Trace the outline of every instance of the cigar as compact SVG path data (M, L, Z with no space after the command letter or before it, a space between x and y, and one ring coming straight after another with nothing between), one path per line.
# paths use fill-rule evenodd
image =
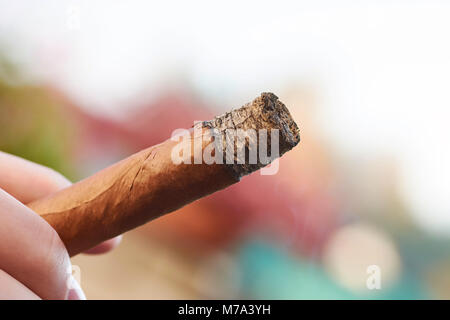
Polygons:
M69 187L49 196L28 204L30 208L43 217L57 232L72 256L91 248L104 241L126 232L205 196L239 182L242 177L260 169L284 154L300 142L299 129L284 104L272 93L263 93L250 103L210 120L197 123L190 129L172 137L164 142L141 151ZM261 146L266 149L261 157ZM259 151L259 156L255 157L255 150Z

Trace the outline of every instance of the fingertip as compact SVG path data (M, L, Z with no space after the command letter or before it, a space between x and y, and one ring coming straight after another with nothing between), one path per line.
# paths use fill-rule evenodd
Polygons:
M70 181L62 175L54 170L49 168L12 155L0 152L0 187L17 199L23 203L29 203L33 201L46 196L67 187L71 185Z
M36 166L40 166L39 175L39 180L41 188L41 192L42 196L45 196L51 194L60 190L68 187L72 185L72 184L68 179L58 172L50 168L38 165Z
M58 234L42 219L31 210L0 188L0 232L5 234L0 243L0 268L22 283L40 297L44 299L66 299L68 292L66 277L70 266L70 259L65 247Z
M84 292L76 279L72 276L70 278L71 285L70 283L70 291L69 289L67 300L86 300L86 297Z
M118 246L122 240L123 236L121 235L106 241L95 247L88 250L83 253L87 254L91 254L94 255L99 254L103 254L108 252L112 250Z

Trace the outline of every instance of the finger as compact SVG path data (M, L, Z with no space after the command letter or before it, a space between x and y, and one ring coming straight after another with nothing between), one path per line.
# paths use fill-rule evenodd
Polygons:
M68 295L67 300L86 300L86 297L84 293L76 279L72 277L70 281L70 289Z
M71 185L70 181L55 171L48 168L9 154L0 151L0 188L1 188L23 203L28 203L48 195L61 189Z
M0 269L0 300L39 300L39 297L25 286L5 272Z
M42 299L65 299L69 292L69 280L71 276L71 264L67 251L55 230L34 212L5 192L0 189L0 268L27 287Z
M106 253L112 250L119 245L122 240L122 236L119 236L104 242L99 245L84 252L86 254L101 254Z
M8 193L20 201L25 204L48 195L71 185L71 182L62 175L51 169L12 155L0 151L0 187ZM89 250L89 254L99 254L108 252L116 247L120 243L120 239L112 239Z

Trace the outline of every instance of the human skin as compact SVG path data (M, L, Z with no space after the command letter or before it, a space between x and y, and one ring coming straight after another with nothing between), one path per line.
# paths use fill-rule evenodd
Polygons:
M55 230L41 217L24 205L30 202L48 195L71 185L69 181L57 172L42 166L0 151L0 300L5 299L85 299L85 294L67 270L71 270L71 263L66 249ZM86 252L92 254L105 253L114 248L120 241L120 237L116 237Z

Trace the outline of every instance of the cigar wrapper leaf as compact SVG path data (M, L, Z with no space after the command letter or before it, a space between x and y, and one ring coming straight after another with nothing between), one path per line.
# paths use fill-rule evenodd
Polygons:
M148 222L160 216L176 210L187 204L238 182L243 176L251 173L266 165L258 161L256 164L234 164L206 163L194 164L194 140L199 138L195 133L195 128L190 130L191 139L185 139L183 143L189 143L192 159L191 163L174 164L171 156L172 149L181 143L171 139L141 151L67 188L47 197L28 204L30 208L40 215L56 230L72 256L91 248L100 243ZM201 127L202 150L208 145L208 141L223 138L225 147L225 130L230 129L279 130L279 156L290 150L300 141L299 130L286 107L271 93L263 93L252 102L245 105L239 109L233 110L211 120L196 125ZM212 128L217 135L211 136ZM271 141L269 137L268 149Z

